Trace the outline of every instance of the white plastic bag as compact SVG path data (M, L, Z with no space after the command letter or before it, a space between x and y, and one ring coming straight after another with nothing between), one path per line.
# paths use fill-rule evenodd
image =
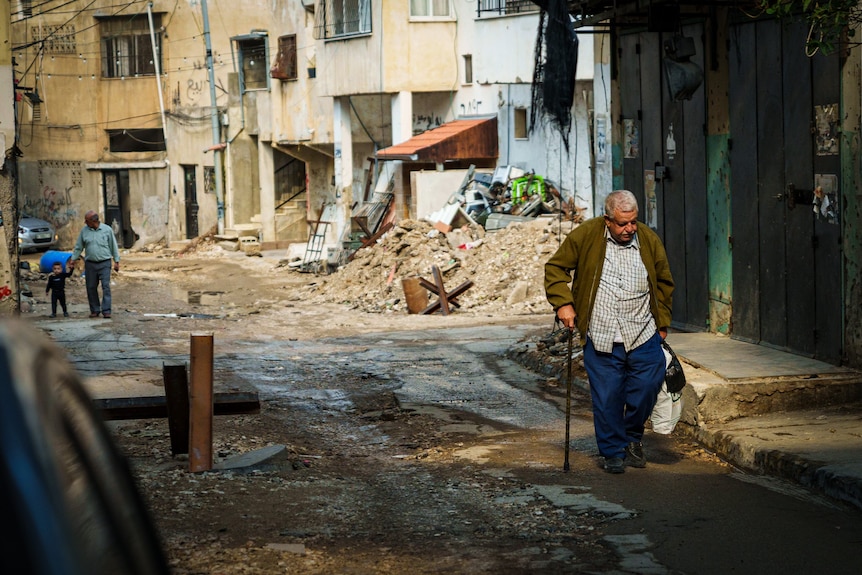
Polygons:
M650 417L652 424L653 432L666 435L672 432L680 418L682 409L681 393L669 393L667 387L667 383L663 382L662 387L658 394L655 406ZM666 366L670 366L673 358L666 348L662 346L666 361Z
M664 382L657 396L657 401L650 417L651 418L653 432L666 435L671 433L680 419L682 408L682 403L681 394L675 393L669 393Z

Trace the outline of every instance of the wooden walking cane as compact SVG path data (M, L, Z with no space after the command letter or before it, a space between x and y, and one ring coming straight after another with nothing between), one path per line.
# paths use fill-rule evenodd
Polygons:
M566 401L565 445L565 457L563 469L565 473L570 470L569 459L570 427L570 413L571 399L572 377L572 364L573 342L573 330L569 328L568 339L568 353L567 376Z

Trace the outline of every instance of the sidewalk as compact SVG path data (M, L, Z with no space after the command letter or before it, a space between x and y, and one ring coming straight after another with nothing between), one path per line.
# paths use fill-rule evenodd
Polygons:
M677 431L690 435L726 460L746 470L791 480L862 509L862 372L828 364L793 354L708 333L671 333L667 339L683 362L688 384L683 394L684 408L683 417Z

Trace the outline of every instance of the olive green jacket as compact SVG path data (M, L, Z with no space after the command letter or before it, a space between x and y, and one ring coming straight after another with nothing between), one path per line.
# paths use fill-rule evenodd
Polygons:
M545 265L545 295L555 311L564 305L573 305L576 313L576 322L582 345L586 343L586 336L603 267L606 246L604 217L599 216L582 223L567 235L556 252ZM674 284L665 250L658 235L646 225L639 223L637 231L640 255L647 271L650 287L650 308L658 329L666 328L671 324L672 310L672 297Z

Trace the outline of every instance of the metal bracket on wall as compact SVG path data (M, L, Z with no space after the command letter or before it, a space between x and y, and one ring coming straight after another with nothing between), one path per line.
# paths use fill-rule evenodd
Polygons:
M813 205L814 201L814 194L813 190L804 190L796 189L794 184L790 183L786 185L786 192L784 195L788 209L793 209L797 204L806 205ZM778 199L782 199L781 194L775 197Z

